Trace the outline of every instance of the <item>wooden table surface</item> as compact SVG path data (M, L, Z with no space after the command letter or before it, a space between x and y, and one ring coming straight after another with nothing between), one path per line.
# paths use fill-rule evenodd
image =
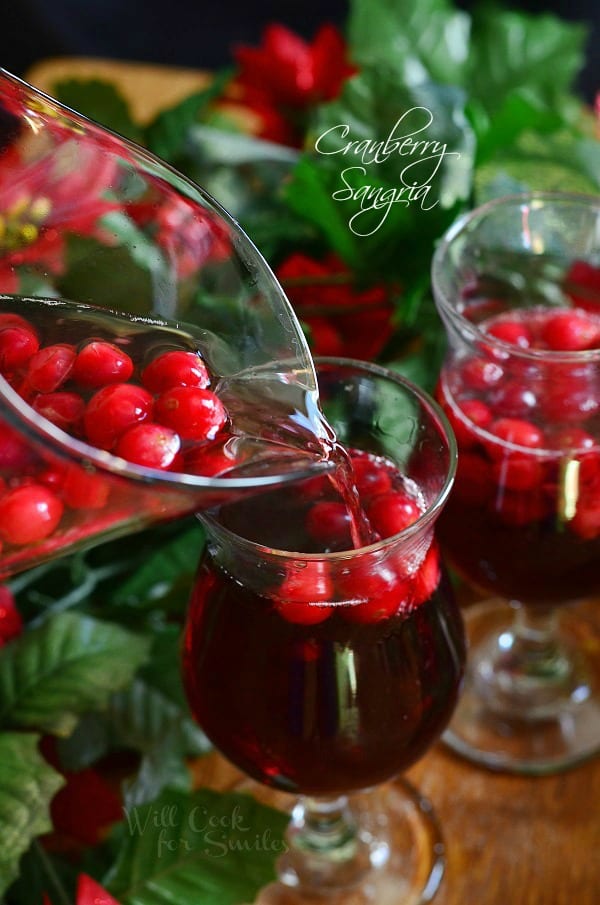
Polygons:
M434 905L600 905L600 758L558 775L534 778L493 773L463 761L439 743L406 775L432 802L443 830L446 845L447 869ZM129 101L135 117L146 122L157 110L171 105L206 83L206 73L137 64L67 58L41 62L27 76L32 83L51 94L54 81L65 77L102 78L116 82ZM217 754L196 763L196 782L222 790L239 785L242 776ZM600 608L597 603L582 606L588 617L600 625Z

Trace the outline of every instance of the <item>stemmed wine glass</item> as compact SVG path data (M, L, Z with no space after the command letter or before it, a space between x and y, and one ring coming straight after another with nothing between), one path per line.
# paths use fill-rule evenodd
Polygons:
M450 562L469 583L496 598L466 610L470 650L464 692L445 739L452 748L487 767L537 774L566 768L600 750L600 721L598 631L571 604L600 591L600 199L576 195L536 193L497 199L463 217L447 232L432 261L436 302L448 334L449 351L439 384L439 397L455 431L459 448L459 465L454 490L440 522L440 537Z
M451 486L455 464L454 440L441 411L428 396L398 375L377 366L346 359L316 359L322 408L337 437L330 456L338 464L335 474L298 483L293 490L271 492L253 500L229 504L200 516L208 531L208 542L191 599L184 643L184 680L191 708L204 731L220 751L252 779L280 791L299 795L287 836L288 851L278 862L280 884L265 892L261 902L305 901L304 895L347 895L366 881L378 904L429 901L442 878L443 852L435 820L415 792L396 783L381 794L358 794L387 782L419 758L443 730L455 704L463 671L464 643L462 620L441 566L434 528Z

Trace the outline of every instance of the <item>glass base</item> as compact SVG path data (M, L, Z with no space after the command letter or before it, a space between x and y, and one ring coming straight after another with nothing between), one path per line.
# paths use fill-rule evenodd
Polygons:
M254 905L365 905L422 905L431 901L439 888L445 868L445 849L440 829L429 801L404 779L369 792L350 797L350 806L359 828L359 845L358 870L344 877L340 874L338 888L322 883L323 874L318 859L308 862L295 854L293 847L281 857L277 865L279 881L266 887L259 893Z
M558 610L556 644L553 657L544 661L544 669L520 674L515 673L515 608L502 600L491 600L466 609L464 614L469 646L467 669L463 691L449 727L442 737L446 745L465 758L494 770L523 774L542 775L568 769L600 752L600 630L580 615L577 606L564 606Z

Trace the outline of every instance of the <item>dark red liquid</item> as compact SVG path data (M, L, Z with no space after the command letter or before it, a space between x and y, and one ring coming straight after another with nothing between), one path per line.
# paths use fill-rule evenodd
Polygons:
M300 561L291 554L254 563L246 574L248 551L241 567L217 546L205 554L191 602L184 649L184 678L194 716L215 745L245 773L268 785L309 794L335 794L372 786L390 778L419 758L446 725L456 702L464 658L462 622L450 588L442 576L437 545L428 528L410 541L392 540L381 553L349 553L347 557ZM314 554L329 550L352 550L351 530L347 520L328 520L328 506L349 496L337 480L315 479L291 491L276 491L267 497L222 508L219 521L232 531L267 547ZM400 501L396 516L416 519L425 506L416 483L407 480L386 460L350 451L349 468L360 468L361 501L381 529L387 526L379 511L382 498L386 515Z
M455 431L460 451L457 477L448 503L439 520L439 536L449 561L467 580L481 590L529 604L565 603L600 591L600 384L595 364L511 357L507 352L498 358L483 348L479 354L454 362L446 368L439 386L439 398ZM520 326L535 338L556 310L517 311L489 322L496 326ZM517 426L516 440L508 443L499 426L508 419ZM536 443L527 449L518 442L533 435Z

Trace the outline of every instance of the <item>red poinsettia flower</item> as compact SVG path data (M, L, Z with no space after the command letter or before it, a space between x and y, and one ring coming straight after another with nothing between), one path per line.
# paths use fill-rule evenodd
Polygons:
M309 342L314 353L318 355L344 355L367 361L377 357L393 333L392 321L393 307L388 287L378 285L363 289L354 287L351 271L335 254L329 254L320 261L296 252L286 259L276 271L290 301L299 317L309 327Z
M115 177L116 160L79 136L77 141L66 142L50 154L31 161L17 146L8 147L0 156L0 291L12 292L17 288L16 268L30 263L52 273L61 273L64 265L64 236L66 232L88 235L102 235L100 217L118 206L106 198L106 191Z
M308 42L283 25L271 24L265 29L261 46L257 48L242 45L234 49L234 56L239 67L239 72L229 90L224 103L234 107L237 102L243 104L254 120L253 134L281 143L295 145L301 142L303 124L298 121L298 114L316 104L337 98L346 79L356 71L348 60L345 40L332 24L321 25L312 42Z

